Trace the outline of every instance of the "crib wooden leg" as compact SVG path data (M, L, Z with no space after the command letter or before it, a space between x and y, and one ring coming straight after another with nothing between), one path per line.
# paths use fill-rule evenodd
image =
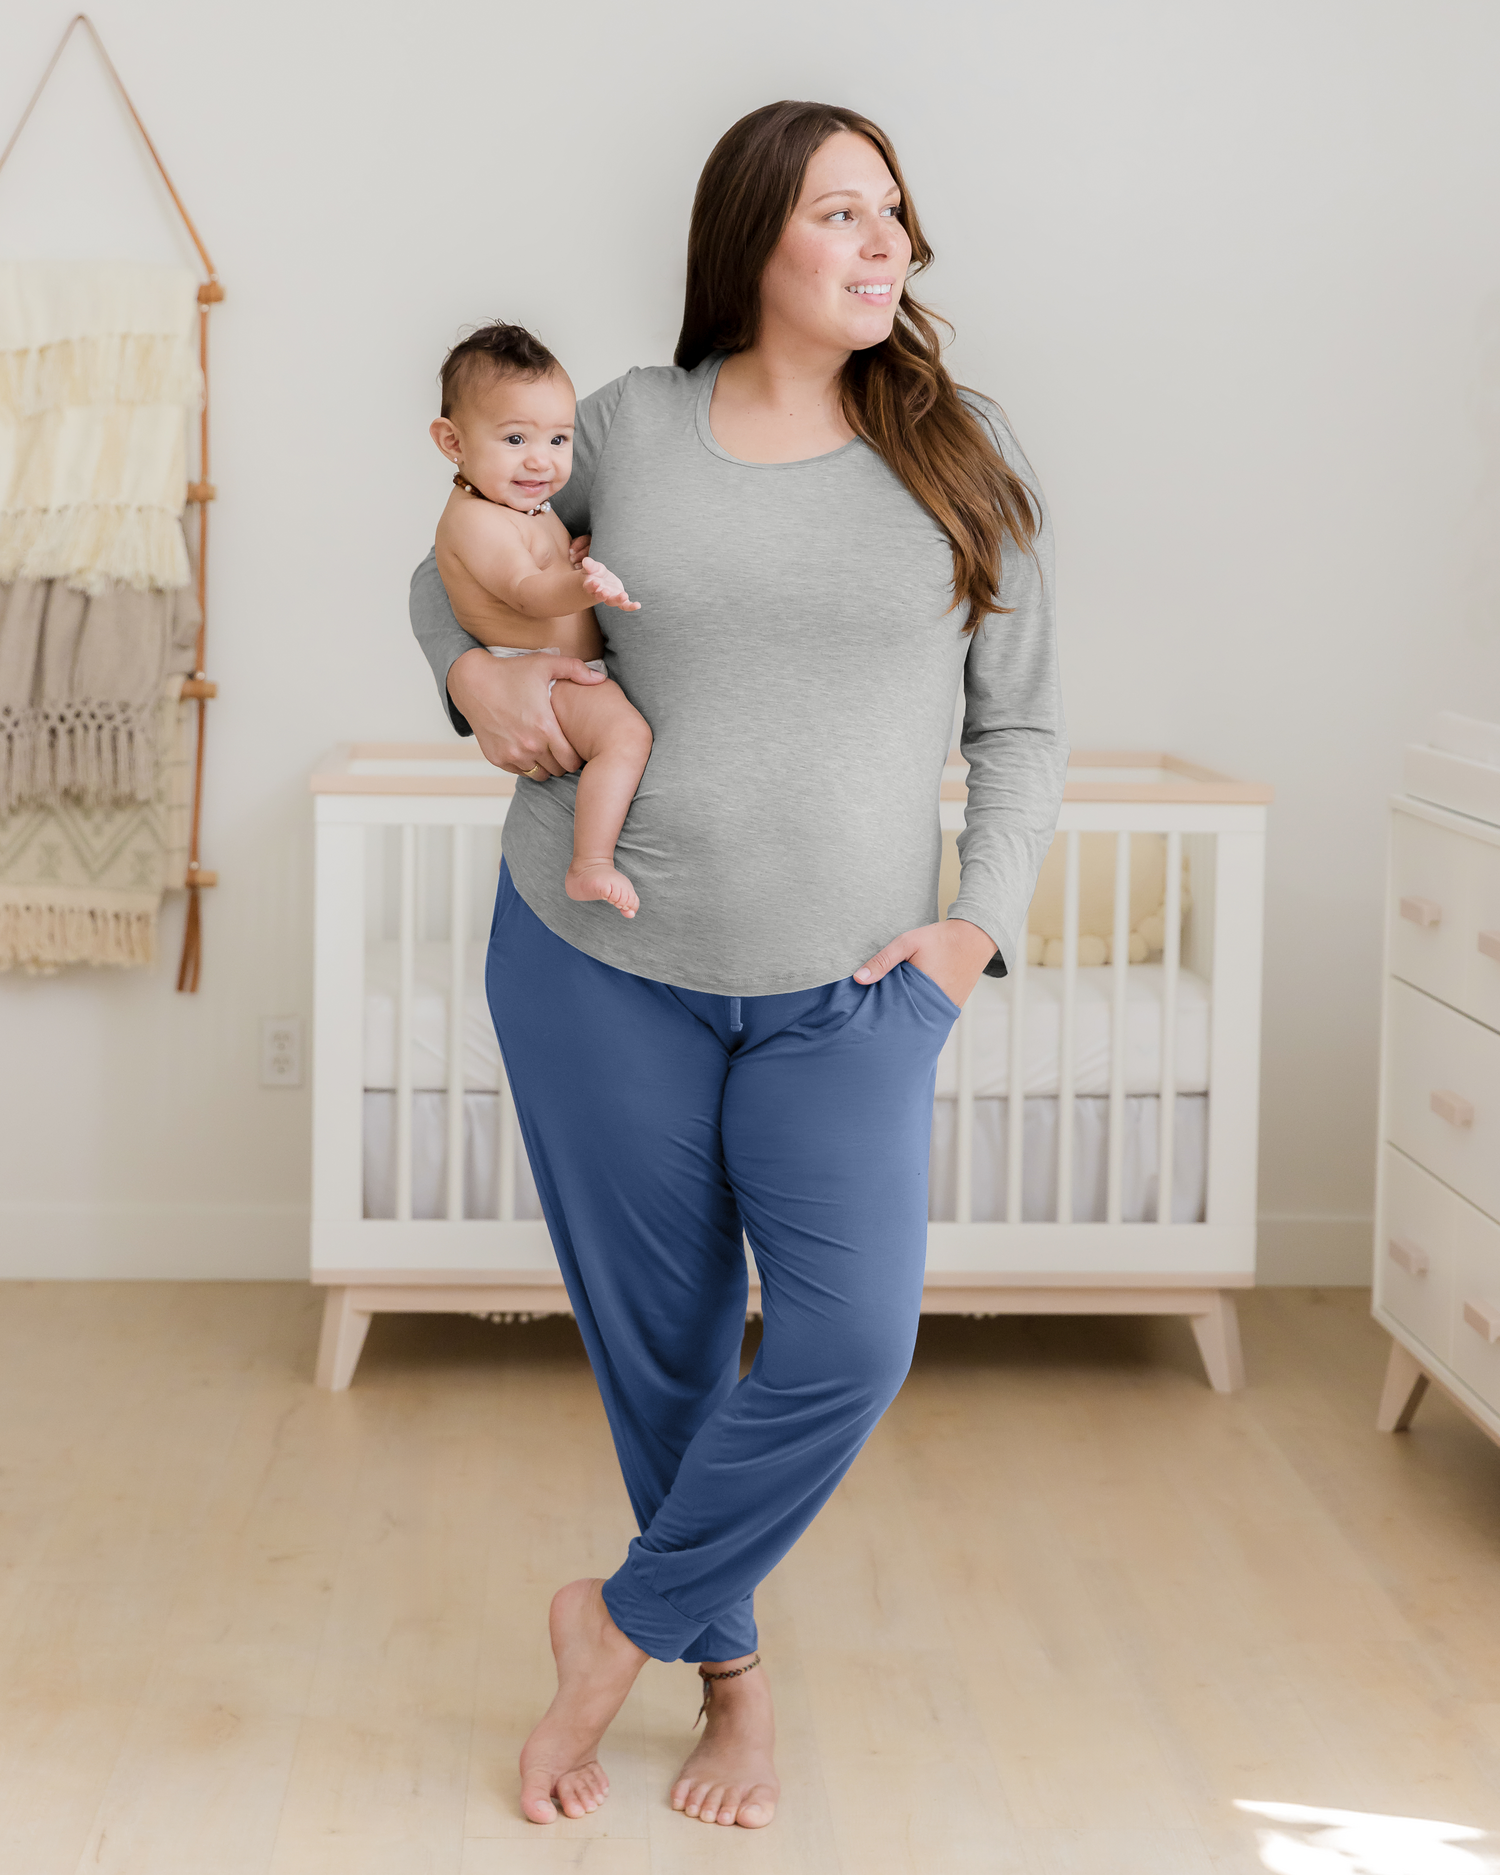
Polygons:
M346 1390L350 1385L371 1321L371 1312L354 1307L354 1292L347 1287L331 1286L327 1290L315 1379L318 1387L335 1391Z
M1429 1377L1411 1353L1400 1341L1393 1339L1376 1420L1377 1431L1400 1432L1408 1430L1429 1385Z
M1231 1292L1216 1292L1208 1312L1191 1316L1192 1329L1211 1385L1219 1393L1231 1393L1244 1389L1245 1377L1236 1306Z

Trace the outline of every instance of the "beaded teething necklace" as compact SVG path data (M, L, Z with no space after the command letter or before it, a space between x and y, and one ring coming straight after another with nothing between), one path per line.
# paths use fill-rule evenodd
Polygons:
M453 476L453 484L462 491L486 501L492 500L466 479L460 470ZM531 517L550 512L550 501L544 501L536 508L525 510L514 510ZM509 505L497 503L491 505Z

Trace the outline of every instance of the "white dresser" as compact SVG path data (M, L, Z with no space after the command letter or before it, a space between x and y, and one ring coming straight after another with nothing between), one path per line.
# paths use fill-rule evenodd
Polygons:
M1408 752L1407 787L1465 803L1465 813L1409 793L1393 798L1390 832L1380 1140L1375 1239L1374 1314L1394 1340L1377 1422L1382 1431L1406 1429L1431 1379L1500 1442L1500 768L1491 789L1475 763L1454 764L1421 747Z

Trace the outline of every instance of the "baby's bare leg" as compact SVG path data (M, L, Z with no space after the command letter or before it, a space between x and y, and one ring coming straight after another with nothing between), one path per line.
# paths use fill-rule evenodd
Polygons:
M652 731L616 683L611 681L587 687L560 681L552 692L552 705L560 725L584 763L576 790L574 856L564 884L569 896L581 900L607 900L628 917L634 917L639 900L632 884L614 865L614 848L651 751Z

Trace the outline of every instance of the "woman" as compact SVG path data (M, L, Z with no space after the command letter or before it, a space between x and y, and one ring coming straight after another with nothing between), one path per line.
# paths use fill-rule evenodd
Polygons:
M487 968L490 1002L544 1212L599 1386L641 1533L615 1576L560 1589L550 1611L559 1693L522 1752L523 1813L537 1823L588 1813L608 1792L597 1745L647 1657L700 1663L707 1728L671 1793L674 1807L707 1822L763 1827L777 1802L770 1693L757 1653L752 1592L818 1512L903 1381L914 1344L924 1275L927 1165L936 1056L980 972L1005 974L1055 822L1066 762L1051 611L1051 536L1036 483L999 409L948 379L929 318L904 285L931 258L886 136L854 111L780 102L730 129L704 167L692 213L685 316L674 367L634 371L580 404L573 476L553 505L643 603L631 620L608 624L607 665L653 727L655 746L618 849L642 902L634 923L564 895L576 761L547 706L550 680L596 681L577 661L543 656L496 663L455 624L430 558L413 579L412 619L460 730L521 781L510 813ZM960 895L936 924L939 782L961 681L970 776ZM741 1231L752 1245L762 1286L764 1337L748 1377L737 1378L747 1281Z

